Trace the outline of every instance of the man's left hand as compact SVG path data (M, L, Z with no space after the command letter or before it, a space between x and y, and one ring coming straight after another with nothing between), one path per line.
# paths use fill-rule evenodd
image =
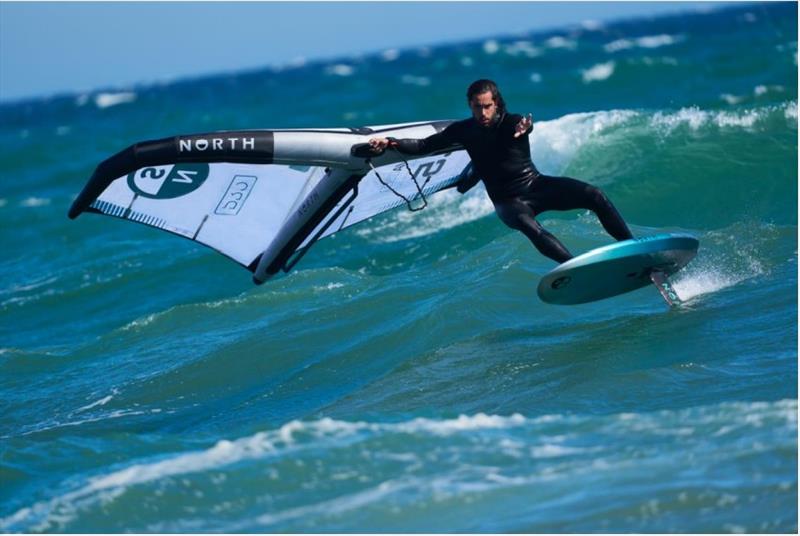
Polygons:
M523 117L517 124L515 128L514 138L517 138L526 133L532 127L533 123L532 118L532 114L528 113L527 117Z

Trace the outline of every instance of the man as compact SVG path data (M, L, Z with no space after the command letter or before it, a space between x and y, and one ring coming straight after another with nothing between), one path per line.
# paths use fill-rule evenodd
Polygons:
M561 264L573 257L562 243L540 225L535 216L549 210L587 209L594 212L607 232L618 241L633 238L625 222L612 204L598 188L572 178L541 175L533 164L530 154L529 135L533 128L532 118L507 113L505 103L496 84L490 80L482 79L470 84L467 93L467 100L472 112L472 118L452 123L441 132L423 139L372 138L369 142L373 152L380 153L388 147L410 155L423 155L456 145L464 146L472 161L473 173L468 181L457 184L458 192L465 193L481 179L500 219L507 225L524 233L541 253Z

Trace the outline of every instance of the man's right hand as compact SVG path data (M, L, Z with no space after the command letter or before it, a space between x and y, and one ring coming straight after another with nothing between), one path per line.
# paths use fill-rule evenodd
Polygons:
M386 149L391 147L395 147L397 144L396 140L387 138L371 138L368 142L370 146L373 153L378 154L383 153Z

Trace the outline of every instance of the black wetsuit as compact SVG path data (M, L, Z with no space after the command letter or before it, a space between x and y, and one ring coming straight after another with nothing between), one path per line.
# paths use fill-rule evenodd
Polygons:
M398 151L407 154L426 154L457 145L464 146L474 166L472 180L457 187L463 193L482 180L500 218L506 225L525 234L542 254L560 263L573 257L568 250L535 220L537 215L548 210L588 209L594 212L607 232L617 240L631 239L632 235L624 221L607 197L596 187L568 177L553 177L540 174L531 160L529 138L532 127L520 137L514 138L516 126L523 117L516 114L502 114L488 127L482 126L472 118L452 123L442 131L423 139L396 139Z

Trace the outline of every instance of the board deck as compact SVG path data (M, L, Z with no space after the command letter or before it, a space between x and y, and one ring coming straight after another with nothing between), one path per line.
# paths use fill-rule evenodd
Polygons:
M657 287L670 305L680 301L665 278L681 269L695 257L699 244L698 240L691 235L674 233L651 236L623 241L589 251L561 264L543 277L538 286L538 295L545 302L555 304L581 304L616 296L661 281L662 285Z

